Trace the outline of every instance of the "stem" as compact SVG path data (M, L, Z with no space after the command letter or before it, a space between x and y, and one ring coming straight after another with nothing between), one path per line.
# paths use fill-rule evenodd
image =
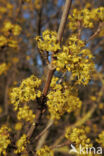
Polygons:
M58 42L60 42L62 38L65 26L67 19L70 8L71 8L72 0L66 0L65 7L64 5L64 10L62 16L61 21L58 32L57 38Z
M64 32L65 26L67 19L69 11L71 7L72 0L66 0L65 7L64 5L64 10L62 15L61 22L60 23L58 32L57 37L58 42L60 42L62 38ZM52 67L52 62L50 65L50 69L49 69L47 78L43 92L43 95L46 96L48 92L51 81L52 78L55 70L55 67Z
M72 0L66 0L66 2L64 8L63 13L60 24L57 37L58 42L60 42L62 38L63 33L65 28L65 26L67 19L69 11L71 7ZM51 61L51 65L50 63L48 73L45 85L43 91L43 96L46 97L49 89L52 78L55 71L55 66L54 68ZM32 125L32 127L30 127L29 132L28 130L27 137L30 138L31 137L33 132L35 128L35 125ZM39 109L39 112L37 116L37 122L39 120L41 113ZM44 100L42 103L44 104ZM53 58L52 59L53 61ZM44 134L45 136L45 133Z

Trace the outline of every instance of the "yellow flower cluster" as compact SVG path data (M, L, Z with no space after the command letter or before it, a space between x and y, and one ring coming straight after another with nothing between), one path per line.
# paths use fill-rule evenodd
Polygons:
M94 64L92 59L93 57L90 50L86 48L85 47L84 41L83 41L79 39L78 38L76 34L75 34L70 37L69 38L67 41L66 45L63 46L62 51L62 52L56 54L57 60L54 61L55 66L56 64L56 69L59 70L64 71L62 70L67 70L72 73L72 78L73 80L77 78L76 84L77 82L77 84L81 84L81 83L85 85L88 83L94 70Z
M15 125L15 130L17 130L17 131L21 130L23 125L22 122L17 122Z
M0 74L1 76L4 72L5 74L8 69L8 67L6 63L2 63L1 65L0 63Z
M65 83L61 84L57 84L57 82L58 78L53 78L50 86L51 87L51 91L49 92L47 96L48 98L47 103L49 112L50 112L52 120L53 119L60 119L61 116L66 112L70 113L71 112L80 108L81 106L81 102L79 98L77 97L78 93L77 95L77 89L73 87L69 86Z
M20 139L16 142L17 150L14 151L14 153L17 153L15 154L19 153L24 152L26 148L26 144L28 143L26 134L23 134Z
M42 1L40 0L35 0L34 5L37 10L39 10L41 7Z
M92 147L91 141L90 138L87 138L85 129L83 128L76 128L72 129L69 127L66 128L65 136L70 142L75 144L77 150L79 151L79 145L83 146L81 147L87 147L85 146Z
M9 21L5 21L7 22L4 22L4 25L2 30L6 36L11 30L11 34L12 32L14 36L18 36L19 35L21 31L21 27L17 24L13 24Z
M1 154L6 155L6 150L8 146L11 142L9 137L10 135L9 136L10 129L5 125L3 125L0 129L0 155L3 155Z
M35 100L37 98L35 97L40 97L41 95L41 91L37 90L41 83L41 80L36 77L33 75L32 75L28 78L24 79L19 87L13 88L10 94L11 105L12 104L14 105L14 109L17 110L18 108L19 103L27 102L31 100Z
M103 131L99 134L98 139L95 140L100 144L101 144L102 147L104 147L104 131Z
M1 47L7 45L10 47L14 48L18 46L18 42L15 38L15 36L18 36L19 35L21 31L21 27L17 24L13 24L9 21L5 21L7 22L4 22L3 28L1 30L3 34L3 35L0 36L0 45ZM13 33L12 34L12 36L9 34ZM8 38L9 35L11 36L9 37Z
M25 105L24 107L20 107L17 115L18 120L20 120L24 119L25 121L33 123L35 118L35 113L34 115L32 109L31 111L29 107Z
M7 38L5 36L1 35L0 38L0 47L1 47L7 44Z
M80 22L82 27L87 28L93 28L95 23L96 22L100 21L104 21L104 7L98 7L100 8L95 8L90 10L87 8L85 8L81 10L77 9L73 9L72 14L73 15L69 15L69 25L68 23L69 29L73 31L78 29L78 22Z
M42 51L46 51L55 52L60 49L60 45L57 41L57 33L53 31L47 30L46 30L42 33L42 37L38 36L35 38L37 42L38 46L38 48Z
M38 150L37 149L37 153L36 151L37 156L54 156L54 152L47 146L45 145L44 147Z

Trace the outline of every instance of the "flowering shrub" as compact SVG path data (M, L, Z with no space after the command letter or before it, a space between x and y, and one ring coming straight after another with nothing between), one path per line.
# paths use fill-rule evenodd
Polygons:
M85 0L79 1L66 0L64 6L63 2L55 0L46 1L38 0L21 0L17 1L5 0L0 0L0 69L0 132L0 155L6 156L10 155L33 156L53 156L76 155L95 156L99 153L103 155L104 147L104 122L103 124L104 116L104 94L104 59L104 9L102 1L92 1L86 2ZM95 149L98 145L100 148L97 152ZM83 150L79 151L82 145ZM89 152L89 148L94 149ZM62 18L60 16L62 12Z

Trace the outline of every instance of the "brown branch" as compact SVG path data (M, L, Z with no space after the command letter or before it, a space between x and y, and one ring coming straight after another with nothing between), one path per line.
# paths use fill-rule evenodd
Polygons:
M69 11L71 6L72 0L66 0L66 3L65 4L63 13L60 24L57 37L58 42L60 42L61 41L64 30L68 15ZM49 66L48 73L45 85L43 91L43 96L46 97L50 86L51 80L53 76L55 70L55 66L54 68L51 61L51 64ZM32 126L29 130L27 134L27 137L30 138L31 137L33 132L35 128L35 125L32 125ZM37 118L37 122L39 119L41 114L41 110L39 110L38 114L40 114L36 116L39 116ZM44 97L43 100L41 103L42 104L44 104Z
M86 42L87 43L91 40L93 40L99 33L104 26L104 22L102 23L100 23L97 29L93 35L91 36L90 37Z
M54 145L50 146L50 149L59 148L70 144L70 142L69 141L65 141L64 143L58 145Z
M59 27L58 34L57 33L57 38L58 42L60 42L62 38L62 36L64 32L65 25L67 20L68 14L71 7L72 0L66 0L66 3L65 4L63 13ZM51 81L52 78L55 70L55 67L52 66L52 62L50 65L50 67L48 73L47 79L45 85L43 92L43 95L46 96L48 92Z
M70 8L71 8L72 0L66 0L66 2L64 8L63 14L61 20L61 21L58 32L57 38L58 42L60 42L62 38L65 26L67 19Z

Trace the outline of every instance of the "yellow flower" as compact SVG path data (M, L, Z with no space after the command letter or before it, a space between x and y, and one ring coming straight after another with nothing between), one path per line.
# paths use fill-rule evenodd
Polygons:
M98 139L95 140L100 144L101 144L102 147L104 147L104 131L103 131L98 135Z
M42 34L42 37L37 36L35 39L36 39L38 46L38 48L42 51L48 51L55 52L60 49L60 45L57 41L57 33L49 30L45 30Z
M51 90L48 94L47 96L48 98L47 103L48 109L50 113L52 119L56 119L56 120L60 119L61 116L66 112L70 113L71 112L77 109L77 110L80 109L81 105L81 101L80 100L77 96L77 89L73 87L69 86L65 83L61 84L57 84L57 78L53 78L50 87L51 85Z
M1 37L0 35L0 47L1 47L7 44L7 38L2 35Z
M14 153L17 153L15 154L20 153L24 151L25 151L26 145L28 143L26 134L23 134L20 139L16 142L17 150L14 151Z
M1 154L6 155L6 150L8 146L11 142L9 137L11 136L9 134L10 130L6 125L3 125L0 129L0 156Z
M18 46L18 42L16 40L10 39L8 41L8 46L13 48L17 48Z
M18 122L17 124L16 122L15 129L16 130L18 130L16 131L21 130L22 126L22 122Z
M31 100L35 100L37 98L35 97L40 97L41 95L41 91L37 90L41 84L41 80L36 77L33 75L32 75L28 78L23 80L20 86L20 87L13 88L11 92L10 91L10 96L11 102L14 106L15 110L19 109L18 108L19 103L27 102Z
M6 32L7 32L13 28L13 24L9 21L6 21L4 24L3 31Z
M22 120L22 119L28 122L33 123L35 118L35 114L33 114L33 111L29 109L29 107L25 105L24 107L20 107L17 115L18 120Z
M6 73L6 71L7 71L9 67L6 63L2 63L1 65L0 63L0 75L3 75L1 74Z
M14 24L12 31L15 36L19 35L21 31L21 27L17 24L15 26Z
M44 147L38 150L37 149L37 153L36 151L37 156L54 156L54 152L47 146L45 145Z

